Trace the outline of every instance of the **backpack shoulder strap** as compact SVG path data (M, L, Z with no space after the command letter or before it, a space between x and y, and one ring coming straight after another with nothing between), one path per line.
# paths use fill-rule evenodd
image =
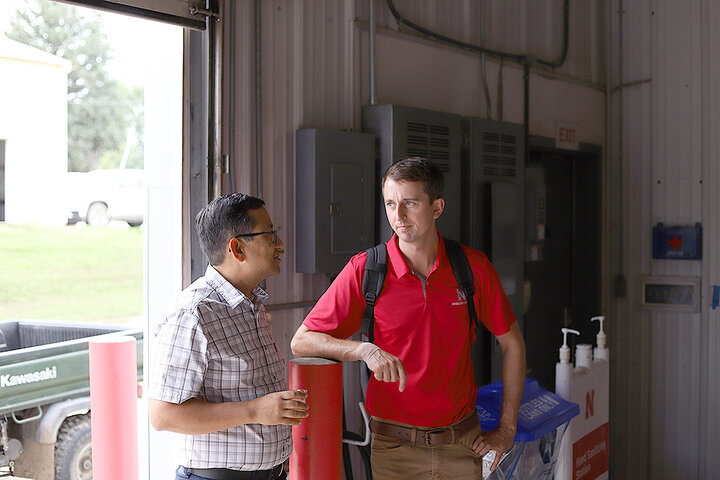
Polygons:
M367 256L362 286L362 292L366 302L366 307L360 331L362 335L366 337L368 342L373 342L374 338L374 308L376 300L382 290L387 268L387 249L385 243L382 243L366 250Z
M474 305L474 283L472 271L468 260L460 244L454 240L443 237L451 265L458 285L465 295L467 302L469 314L474 328L478 327L479 323L476 311Z

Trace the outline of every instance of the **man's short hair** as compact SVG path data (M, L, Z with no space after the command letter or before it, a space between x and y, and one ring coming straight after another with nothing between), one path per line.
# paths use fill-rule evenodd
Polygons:
M199 212L196 217L196 226L201 248L212 266L221 265L224 259L228 241L237 235L251 232L255 226L254 218L247 212L264 206L265 202L259 198L239 193L234 193L213 199L210 203ZM248 241L252 240L251 236Z
M388 177L396 182L406 181L413 182L421 182L425 191L428 195L431 201L442 197L444 185L444 176L439 167L426 158L420 157L410 157L401 160L390 166L383 176L381 188L383 188Z

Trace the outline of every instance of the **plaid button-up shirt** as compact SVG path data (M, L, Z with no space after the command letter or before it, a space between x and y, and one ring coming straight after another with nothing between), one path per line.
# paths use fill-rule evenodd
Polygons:
M216 271L212 266L208 266L205 276L200 278L181 293L173 309L158 326L155 333L153 362L151 366L148 394L151 398L177 404L193 398L214 402L248 401L273 392L286 390L285 361L271 335L263 303L269 295L260 288L256 288L250 300ZM285 461L289 457L292 447L291 426L248 424L221 431L198 435L184 435L178 463L186 467L203 468L228 468L247 471L269 469Z

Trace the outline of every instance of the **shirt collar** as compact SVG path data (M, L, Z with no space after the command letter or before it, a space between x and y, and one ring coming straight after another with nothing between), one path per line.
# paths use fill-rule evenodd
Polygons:
M205 276L207 283L212 287L223 297L230 307L235 308L243 302L248 302L256 309L267 300L269 296L260 286L256 287L252 292L252 298L248 298L245 294L234 286L219 273L212 265L208 265Z
M399 248L397 235L393 234L392 238L386 243L388 255L389 263L398 278L412 272ZM438 237L438 253L435 263L432 268L430 273L435 270L441 268L451 268L445 246L444 239L436 229Z

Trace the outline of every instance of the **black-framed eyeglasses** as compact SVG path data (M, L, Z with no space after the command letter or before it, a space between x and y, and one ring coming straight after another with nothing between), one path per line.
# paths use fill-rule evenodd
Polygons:
M272 235L271 241L274 245L277 241L277 233L279 229L279 227L275 229L270 231L241 234L235 236L234 238L249 237L253 237L261 235L270 234Z

